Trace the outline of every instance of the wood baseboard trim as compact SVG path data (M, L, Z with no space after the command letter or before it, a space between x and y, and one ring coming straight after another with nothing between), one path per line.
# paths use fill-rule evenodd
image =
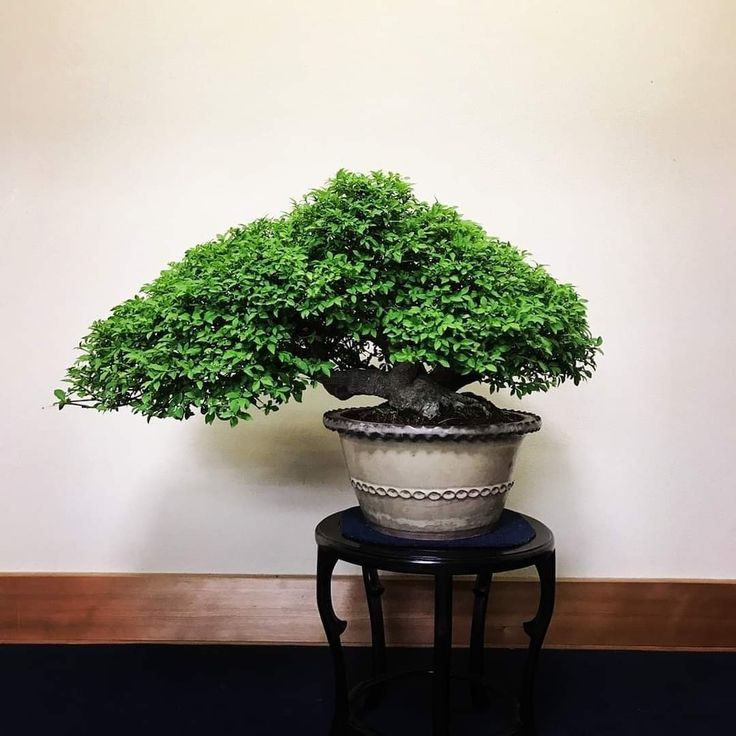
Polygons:
M177 574L0 574L0 643L196 643L323 644L325 639L316 610L313 576L256 576ZM558 582L556 610L545 645L551 648L690 650L736 651L736 582L565 580ZM433 606L431 580L425 578L393 577L385 579L384 606L388 644L398 646L427 646L432 642ZM520 624L534 615L538 590L537 582L502 579L494 581L488 610L487 641L491 647L520 647L528 643ZM350 622L342 641L347 644L364 645L370 642L370 631L361 578L340 575L334 579L333 596L337 613ZM472 602L472 582L458 579L455 598L455 642L459 647L467 643Z

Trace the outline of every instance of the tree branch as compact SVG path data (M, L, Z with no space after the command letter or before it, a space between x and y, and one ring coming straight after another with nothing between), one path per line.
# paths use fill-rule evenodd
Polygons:
M358 395L373 395L389 400L399 392L412 385L416 379L424 373L422 365L413 363L396 363L390 371L384 371L373 367L348 369L335 371L330 377L319 379L327 391L335 397L343 400Z
M480 375L472 373L470 374L460 374L448 368L438 366L430 372L428 378L443 387L453 391L457 391L464 386L477 381L480 379Z
M367 368L363 369L351 369L334 372L331 376L318 379L328 393L339 399L344 400L359 395L372 395L388 399L390 394L390 374L375 368Z

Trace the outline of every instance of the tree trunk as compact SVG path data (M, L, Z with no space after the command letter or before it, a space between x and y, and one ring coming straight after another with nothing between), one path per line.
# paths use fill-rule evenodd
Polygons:
M359 395L371 395L384 398L393 409L413 415L420 419L431 423L450 418L462 418L492 422L503 421L503 412L485 398L469 393L458 393L452 386L461 386L475 379L446 371L441 372L442 382L433 380L434 373L427 374L419 364L399 363L391 371L382 371L376 368L356 369L336 372L328 378L321 379L322 384L331 395L343 400Z

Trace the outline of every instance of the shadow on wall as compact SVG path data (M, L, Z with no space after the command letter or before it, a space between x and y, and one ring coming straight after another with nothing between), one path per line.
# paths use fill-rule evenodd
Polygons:
M322 426L322 413L337 403L321 391L309 392L302 404L290 403L269 417L254 412L254 419L232 428L221 422L208 427L197 417L186 423L168 424L169 452L162 456L151 486L158 488L140 533L142 542L138 563L139 569L185 570L192 572L311 572L313 552L312 527L326 514L355 504L337 435ZM284 547L276 551L269 543L277 527Z
M528 410L538 413L542 416L542 430L527 437L521 446L514 476L515 483L507 501L507 507L538 518L557 532L567 532L570 540L569 529L582 529L590 523L586 514L587 500L581 493L573 492L571 485L579 470L575 465L576 460L565 423L552 418L558 415L552 410L545 410L545 405L553 403L546 396L540 406L524 406ZM564 534L558 545L558 570L567 568L574 553L575 545L564 544ZM519 573L512 573L516 576L537 577L531 568Z
M570 461L567 445L555 430L543 423L542 430L525 438L520 448L514 476L514 486L509 497L509 506L533 515L541 514L540 509L556 502L550 495L558 493L555 489L560 479L568 476Z
M311 400L308 405L288 405L278 412L268 416L260 416L233 429L223 423L201 427L198 433L199 451L207 464L225 465L242 478L244 484L301 490L306 487L315 492L346 486L347 476L337 435L325 429L322 424L321 413Z
M140 550L139 569L234 572L311 572L313 554L311 529L324 515L355 504L337 435L323 428L321 414L337 402L319 390L307 395L303 404L290 404L270 416L259 415L233 429L221 422L208 427L201 421L166 426L170 436L169 452L162 456L157 480L151 484L159 487L140 537L146 540ZM562 427L547 424L541 433L528 438L521 447L514 488L508 500L509 507L554 522L548 511L560 506L561 479L568 477L570 460ZM275 552L268 543L276 524L285 548ZM565 515L575 520L577 513L565 498Z
M331 496L338 503L346 501L343 494L350 486L337 434L327 431L322 424L322 412L336 405L336 400L316 390L301 404L290 404L271 416L256 414L254 420L240 425L235 430L221 422L209 427L201 425L196 433L194 450L202 464L236 476L239 490L268 488L274 503L313 508L314 504L308 497L320 496L326 502ZM510 506L533 514L564 500L555 497L559 492L560 480L569 477L571 460L564 428L544 421L542 431L527 437L520 450L515 475L515 487L509 499ZM338 403L342 405L366 403L364 399ZM566 513L575 514L568 504ZM501 405L513 403L500 401Z

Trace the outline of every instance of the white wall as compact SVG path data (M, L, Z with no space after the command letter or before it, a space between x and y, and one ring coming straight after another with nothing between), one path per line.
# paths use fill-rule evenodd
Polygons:
M460 205L466 215L529 251L589 299L592 327L605 338L605 352L594 380L522 402L545 417L543 431L527 440L510 506L540 516L556 530L564 576L735 578L736 574L735 347L736 56L733 43L736 2L641 0L543 2L317 1L313 2L4 0L0 5L0 166L2 371L0 569L23 571L218 571L304 573L314 566L312 527L324 514L352 503L335 436L321 428L320 413L335 402L317 391L305 403L237 428L173 422L48 408L85 328L191 246L236 223L286 209L290 198L324 182L337 168L396 170L412 177L421 195Z

